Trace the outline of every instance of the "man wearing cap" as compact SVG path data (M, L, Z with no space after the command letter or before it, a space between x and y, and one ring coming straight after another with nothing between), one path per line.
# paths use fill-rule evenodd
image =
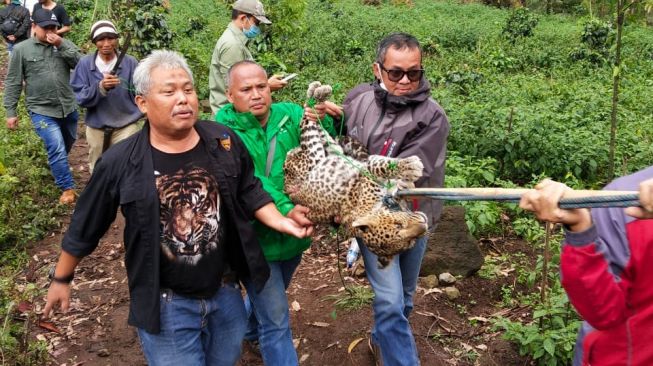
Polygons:
M5 0L6 7L0 10L0 31L7 44L7 49L10 57L11 56L11 52L15 44L25 40L29 37L29 31L31 23L29 10L22 6L20 0Z
M252 54L247 47L247 41L260 35L259 23L272 24L266 16L263 5L259 0L238 0L233 5L231 21L215 45L211 61L209 76L210 106L214 115L225 105L229 103L226 96L225 78L228 70L233 64L245 60L253 60ZM269 88L273 91L283 88L287 83L277 76L273 76L268 79Z
M34 37L18 44L14 48L5 81L4 105L7 117L6 124L9 129L17 129L18 123L17 107L24 81L25 85L25 101L34 129L43 141L47 150L48 162L56 184L62 191L59 202L63 204L72 204L75 200L75 186L68 162L68 155L76 138L78 115L74 95L70 85L70 70L74 68L82 55L78 48L70 41L62 38L55 32L59 24L55 19L52 12L45 9L34 10L32 30Z
M134 102L135 95L131 87L133 74L138 62L135 58L126 54L118 65L118 39L119 35L113 23L107 20L101 20L91 26L91 39L98 50L94 53L83 57L77 65L73 73L71 83L78 105L87 109L85 121L86 127L86 138L89 145L89 167L92 173L96 161L102 153L110 146L130 136L140 129L136 122L141 118L142 114Z

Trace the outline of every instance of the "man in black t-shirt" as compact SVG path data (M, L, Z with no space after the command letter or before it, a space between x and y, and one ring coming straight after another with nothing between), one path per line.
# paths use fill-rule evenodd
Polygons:
M217 181L208 173L210 162L209 156L204 143L201 141L189 151L180 153L166 153L153 147L154 175L159 196L161 228L161 262L160 279L161 287L171 289L178 294L194 297L211 297L218 289L221 283L215 280L221 278L224 268L224 223L221 219L221 201L219 195Z
M88 185L79 198L62 244L62 251L56 266L50 273L51 282L43 315L47 318L55 305L60 304L64 312L69 308L70 287L75 267L83 257L91 253L113 221L119 207L125 219L125 258L130 294L129 324L136 326L145 356L150 365L233 365L238 361L246 328L246 311L237 281L253 281L257 292L262 289L269 276L269 270L251 223L254 218L278 231L302 238L311 234L312 227L303 227L280 213L254 174L253 164L245 146L232 129L207 121L197 121L198 103L191 72L183 56L171 51L155 51L138 65L133 76L137 104L148 120L141 131L109 148L98 160Z
M43 8L52 11L57 20L60 25L56 32L58 35L62 36L67 33L71 30L71 21L69 18L64 6L55 2L51 0L39 0L39 2L35 4L33 9L32 14L38 9Z

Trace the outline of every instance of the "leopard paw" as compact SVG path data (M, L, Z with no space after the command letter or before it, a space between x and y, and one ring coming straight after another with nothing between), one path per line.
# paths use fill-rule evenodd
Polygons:
M422 163L420 158L416 156L409 156L411 157L400 159L398 162L399 173L398 174L401 180L408 182L413 182L420 178L423 174L424 167Z
M325 101L331 96L332 92L332 87L329 85L322 85L319 81L315 81L310 83L307 91L307 98L309 99L314 98L317 103L320 103Z

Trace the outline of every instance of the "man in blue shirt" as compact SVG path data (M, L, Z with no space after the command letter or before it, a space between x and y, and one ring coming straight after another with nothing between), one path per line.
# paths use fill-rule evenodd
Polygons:
M118 58L118 40L119 34L113 24L107 20L102 20L95 23L91 28L91 38L97 49L95 53L82 58L73 72L71 83L78 105L87 109L85 121L86 127L86 138L89 145L89 167L92 173L96 161L102 153L110 146L139 131L140 127L135 123L141 118L142 114L135 103L132 76L138 62L135 58L129 55L125 55L120 64L116 66Z

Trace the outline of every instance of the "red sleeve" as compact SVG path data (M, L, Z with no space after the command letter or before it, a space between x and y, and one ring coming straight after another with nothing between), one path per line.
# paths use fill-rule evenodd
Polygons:
M610 244L601 240L596 229L593 227L584 232L578 233L568 232L566 237L561 256L561 264L562 284L575 308L581 316L585 320L593 327L599 330L609 328L624 322L629 315L626 296L631 282L620 273L615 275L613 267L610 263Z

